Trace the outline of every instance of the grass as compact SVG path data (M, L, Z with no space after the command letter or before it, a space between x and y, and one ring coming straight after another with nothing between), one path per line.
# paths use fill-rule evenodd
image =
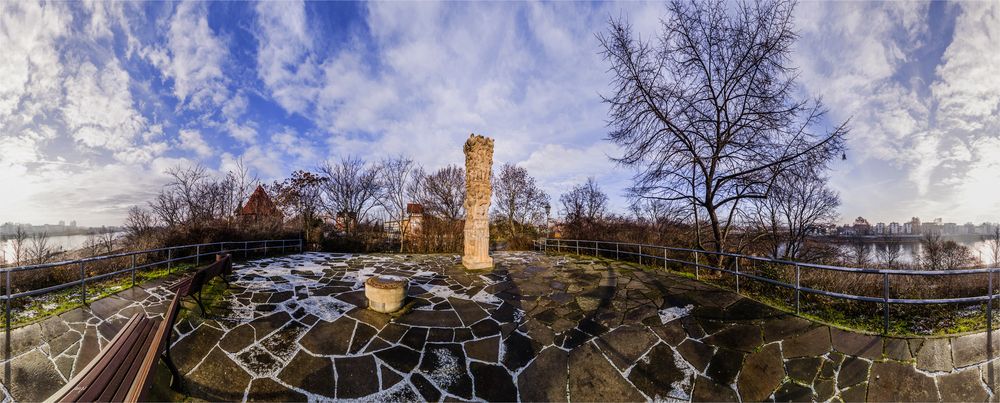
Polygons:
M948 336L987 330L985 304L891 305L888 332L885 332L885 318L883 304L837 299L803 292L800 296L800 312L796 314L801 317L842 329L891 336ZM788 313L795 314L794 294L792 290L744 279L741 283L741 295ZM665 270L662 264L651 265L591 255L580 255L580 259L590 259L605 262L622 262L633 268L649 271L664 272L695 280L697 276L683 264L670 262ZM697 280L734 292L732 277L725 275L721 278L710 278L703 276ZM1000 306L994 308L994 329L1000 320ZM572 251L561 254L573 255Z
M76 286L34 297L24 297L19 301L13 299L11 309L11 327L16 328L42 321L52 316L57 315L81 306L81 287ZM99 281L87 283L86 295L88 303L101 299L125 290L132 286L131 275L127 273ZM165 267L159 267L136 272L136 285L165 277L172 273L179 273L193 268L194 264L180 263L172 266L169 270ZM5 328L6 320L2 320L0 324L0 328ZM0 318L4 313L0 312Z

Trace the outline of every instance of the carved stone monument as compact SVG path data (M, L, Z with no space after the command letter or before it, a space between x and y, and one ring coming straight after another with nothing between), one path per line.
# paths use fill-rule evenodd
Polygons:
M494 260L489 256L489 228L488 215L492 193L491 177L494 140L483 136L472 134L465 144L464 149L466 160L466 195L464 204L466 216L464 231L464 255L462 261L465 268L473 270L491 268Z

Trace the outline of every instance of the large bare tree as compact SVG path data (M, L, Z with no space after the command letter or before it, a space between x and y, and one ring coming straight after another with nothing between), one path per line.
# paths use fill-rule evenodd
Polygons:
M354 221L361 222L366 220L371 209L377 204L378 196L381 192L381 183L379 179L379 166L367 164L362 158L348 156L335 163L327 162L320 166L320 172L325 178L323 184L325 208L332 216L343 215L346 234L353 234L355 227Z
M644 197L690 204L698 228L705 219L710 234L705 240L698 231L697 241L699 248L723 252L742 200L768 198L778 174L801 164L811 164L842 152L847 131L846 121L829 129L823 126L826 110L818 100L797 100L796 71L789 63L795 36L792 18L795 1L782 0L732 3L719 0L696 2L676 0L669 2L659 37L652 40L639 39L625 20L611 20L609 33L598 35L605 59L610 63L614 92L603 98L609 107L610 140L621 147L623 154L614 160L636 170L633 193Z
M546 213L545 209L548 204L549 196L537 186L535 180L526 169L510 163L506 163L500 167L498 174L493 176L493 194L495 202L493 206L493 213L494 219L503 223L507 230L508 241L514 242L520 230L529 225L542 223Z

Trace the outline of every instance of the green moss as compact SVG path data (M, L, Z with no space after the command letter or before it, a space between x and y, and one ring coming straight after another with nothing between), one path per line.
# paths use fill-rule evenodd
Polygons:
M63 313L81 306L81 287L77 286L34 297L26 297L12 301L12 308L11 327L15 328L39 322L49 317ZM133 285L130 273L125 273L120 275L94 282L88 282L86 286L87 304L128 289ZM175 264L169 271L166 267L141 270L136 272L136 284L140 284L165 277L173 273L179 273L194 268L193 264ZM6 319L0 322L0 328L5 327Z

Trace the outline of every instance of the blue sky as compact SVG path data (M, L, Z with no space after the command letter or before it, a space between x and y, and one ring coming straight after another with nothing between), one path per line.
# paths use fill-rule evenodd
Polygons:
M45 222L74 219L88 225L120 223L128 206L148 201L164 182L163 170L179 164L201 163L213 170L226 171L241 157L262 179L271 180L348 154L373 159L405 153L430 169L463 162L461 144L471 132L496 138L495 163L512 162L527 167L553 198L592 175L612 197L612 204L624 212L622 193L632 174L608 161L618 151L604 139L606 110L598 95L607 92L609 77L594 35L604 30L609 16L626 16L645 38L655 35L663 3L555 3L141 2L0 2L0 131L0 181L7 192L0 200L0 221ZM861 214L875 221L903 221L913 215L957 221L1000 221L1000 79L1000 7L997 3L811 2L799 4L795 18L801 36L794 55L804 96L823 96L833 120L852 119L849 159L835 164L830 183L843 197L842 222Z

